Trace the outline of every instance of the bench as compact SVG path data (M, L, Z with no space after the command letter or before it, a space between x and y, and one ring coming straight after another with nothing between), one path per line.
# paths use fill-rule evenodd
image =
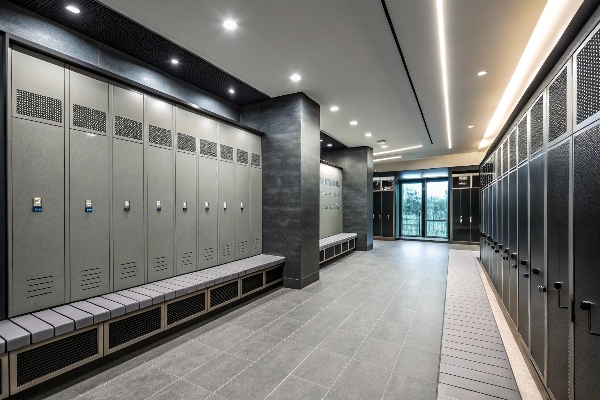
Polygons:
M357 234L355 233L341 233L321 239L319 240L319 251L320 257L319 262L320 264L347 252L355 249Z
M19 392L67 371L111 353L165 330L195 318L283 280L284 257L260 254L256 256L198 271L72 303L0 321L0 399Z

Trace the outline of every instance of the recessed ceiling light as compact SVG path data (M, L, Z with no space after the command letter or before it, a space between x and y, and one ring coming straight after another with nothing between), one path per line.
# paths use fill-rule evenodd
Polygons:
M350 125L354 126L358 125L359 122L357 121L352 121L351 120Z
M229 91L229 93L233 94L236 92L234 91L236 90L232 89L227 90Z
M66 9L71 12L76 14L80 13L80 9L76 8L78 7L71 6L67 6Z
M365 136L370 137L372 136L372 133L368 132L365 134Z
M171 63L176 65L180 63L179 62L177 59L173 59L172 58Z
M487 75L487 71L481 71L476 75L481 76Z
M402 156L393 156L395 157L391 157L379 159L375 159L373 160L374 162L383 161L387 160L398 159L402 158Z
M337 106L333 106L329 109L333 112L337 112L339 109L339 107Z
M297 82L303 79L301 77L299 74L293 74L290 78L292 81Z
M386 145L381 145L382 148L387 148L390 146Z
M468 128L469 129L471 129L475 127L473 125L469 125Z
M223 26L228 30L234 30L237 28L237 24L235 21L231 20L226 20L225 22L224 20Z
M332 146L331 142L330 144L327 144L327 147L332 147Z
M415 146L404 148L387 151L375 153L373 153L374 157L376 155L379 155L393 153L407 150L419 148L423 147L422 145L419 145Z

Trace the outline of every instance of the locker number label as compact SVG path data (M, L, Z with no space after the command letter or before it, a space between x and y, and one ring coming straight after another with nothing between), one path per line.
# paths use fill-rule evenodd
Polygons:
M156 204L156 209L157 211L161 211L162 209L161 205L161 201L157 201Z
M85 200L85 212L87 213L92 212L92 201L90 200Z
M124 204L124 211L130 211L130 201L125 201Z
M187 202L183 202L183 211L187 211L188 207L187 206Z
M35 212L42 212L42 198L40 197L34 197L33 200L33 204L32 211Z

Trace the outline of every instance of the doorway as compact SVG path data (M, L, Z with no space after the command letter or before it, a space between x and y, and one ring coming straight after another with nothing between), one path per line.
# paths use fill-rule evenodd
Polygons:
M401 181L399 185L400 198L400 237L413 238L448 239L448 179L419 179L421 180Z

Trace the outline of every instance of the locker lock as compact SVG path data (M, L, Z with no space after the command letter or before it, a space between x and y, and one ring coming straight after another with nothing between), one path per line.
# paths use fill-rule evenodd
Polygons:
M130 201L126 200L124 203L124 211L130 211Z
M520 260L520 265L527 266L527 260Z
M517 264L513 264L511 265L513 269L517 269Z
M161 205L161 201L157 201L156 204L156 209L157 211L161 211L162 209Z
M540 270L536 268L534 268L533 270L532 268L532 273L538 275L540 274Z
M90 200L85 200L85 212L87 213L92 212L92 201Z
M205 210L209 210L209 202L205 202Z
M509 250L507 247L505 250L504 248L504 253L509 254Z
M511 259L516 260L517 258L517 253L512 253L510 257Z
M523 278L529 278L529 273L523 273Z
M540 285L539 287L538 285L538 292L542 292L540 293L546 292L546 287Z
M188 207L187 206L187 202L183 202L183 211L187 211Z
M562 282L554 282L553 287L557 290L561 290L562 288Z
M40 197L35 197L33 198L33 202L32 211L35 212L42 212L42 198Z
M498 247L499 249L503 249L503 245L501 244L499 244Z
M589 301L581 301L580 304L580 309L586 311L588 311L588 326L589 334L596 336L600 336L600 333L596 333L592 331L592 314L591 316L592 311L592 307L593 303Z

